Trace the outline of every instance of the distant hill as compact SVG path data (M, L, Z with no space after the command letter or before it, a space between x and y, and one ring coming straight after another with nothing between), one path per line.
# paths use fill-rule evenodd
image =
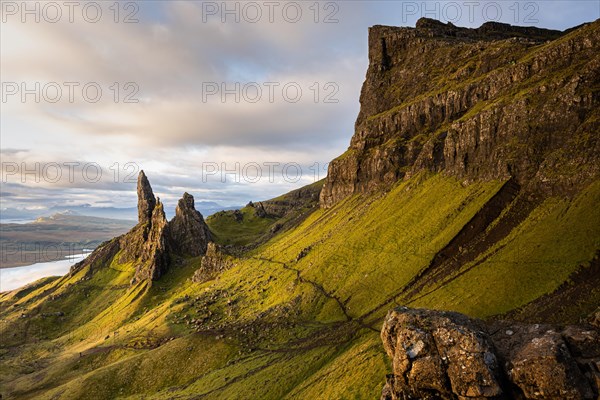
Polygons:
M69 215L76 215L134 221L134 223L137 219L137 207L98 207L87 205L80 205L78 206L53 206L46 210L33 210L10 208L5 208L0 211L0 222L5 223L20 222L34 220L44 215L52 215L56 214ZM200 201L196 203L196 209L206 217L224 210L233 210L241 208L241 206L225 206L216 202L208 201ZM168 215L174 215L174 206L165 210Z

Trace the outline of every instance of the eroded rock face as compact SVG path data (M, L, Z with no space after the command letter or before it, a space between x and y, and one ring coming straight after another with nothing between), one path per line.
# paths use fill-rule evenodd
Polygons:
M133 262L136 266L136 271L132 283L144 280L155 280L160 278L168 268L171 261L172 250L170 244L170 238L167 221L162 203L155 197L149 181L144 172L140 171L137 184L138 204L138 224L129 232L120 238L120 245L121 251L119 262Z
M130 233L131 237L124 239L124 247L128 243L140 243L140 234L146 234L141 250L136 258L138 264L133 282L141 280L157 280L166 272L174 261L179 258L189 256L195 257L205 254L210 237L210 232L202 216L194 207L194 197L186 192L178 203L175 216L171 221L167 221L162 203L157 198L149 223L144 225L141 221ZM139 244L130 247L139 251ZM148 204L141 199L139 203L143 205ZM146 178L140 173L140 181Z
M156 205L156 200L149 182L143 170L139 174L137 184L138 208L138 221L140 224L149 223L152 217L153 211Z
M465 181L514 178L522 187L530 184L537 192L561 191L585 184L598 175L600 142L595 134L600 127L597 121L600 97L593 87L600 77L600 20L566 34L542 29L517 27L489 22L478 29L467 29L422 18L414 28L375 26L369 30L369 67L360 98L361 106L348 152L330 163L328 176L320 197L321 207L329 207L351 194L376 190L425 170L448 173Z
M599 378L598 365L600 361L600 334L592 327L571 327L561 330L545 325L510 324L504 321L491 326L457 313L408 308L402 307L388 312L381 333L385 350L392 360L393 374L387 376L387 383L382 392L382 399L470 399L597 399Z
M137 187L138 201L138 224L131 229L128 233L103 244L83 261L73 266L71 272L76 272L89 265L89 274L111 262L114 257L118 255L118 263L133 263L135 267L135 274L132 280L132 284L144 280L157 280L167 272L173 263L180 258L188 256L200 256L206 253L207 245L210 239L210 233L201 214L194 207L194 198L186 192L179 202L176 211L176 216L168 223L161 200L155 198L150 183L142 170L138 177Z
M141 256L138 260L139 263L136 270L134 281L145 280L157 280L166 272L169 266L171 259L170 233L168 227L168 223L164 211L163 205L158 198L152 213L147 239L144 243Z
M176 215L169 223L169 228L173 246L179 254L193 256L199 256L205 254L207 249L207 244L210 239L210 233L201 213L196 210L194 206L194 197L186 192L179 201L176 210Z
M231 257L227 256L219 246L213 242L209 242L207 248L206 254L202 258L200 267L194 274L192 280L197 283L205 282L211 280L224 271L234 266L234 263Z

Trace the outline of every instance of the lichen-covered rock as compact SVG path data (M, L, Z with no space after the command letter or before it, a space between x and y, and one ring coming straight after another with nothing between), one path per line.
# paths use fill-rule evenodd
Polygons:
M531 325L501 321L488 326L481 322L457 313L400 307L389 312L385 320L381 333L384 347L392 362L393 374L389 375L381 397L386 400L411 399L594 399L598 396L600 353L600 333L591 326L586 327L570 326L561 330L549 325Z
M415 398L425 399L467 397L494 398L503 394L500 383L500 370L492 343L482 331L479 323L462 315L455 313L408 309L397 309L388 313L381 334L385 349L393 364L392 399Z
M348 151L330 163L328 175L319 200L322 207L329 207L351 194L368 192L389 186L422 170L443 171L465 181L513 178L520 185L542 193L564 192L585 184L598 175L600 168L599 112L600 98L594 86L600 79L600 21L583 26L569 33L491 23L485 24L479 29L467 29L422 18L414 28L375 26L369 30L369 67L361 94L361 107Z
M546 324L528 324L504 322L497 322L489 330L494 332L493 338L499 358L503 361L507 375L510 380L527 399L545 399L550 398L573 399L588 399L595 398L591 373L596 369L594 364L600 360L600 335L593 327L571 326L562 329Z
M553 330L549 330L525 343L512 356L507 371L511 380L523 393L526 399L547 399L551 398L570 399L590 399L594 396L590 385L578 367L561 335Z

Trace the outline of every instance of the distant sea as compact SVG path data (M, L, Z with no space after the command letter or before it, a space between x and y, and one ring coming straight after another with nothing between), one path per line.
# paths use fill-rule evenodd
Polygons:
M0 219L0 224L7 224L11 223L18 224L24 224L31 223L35 221L35 219L30 218L28 219Z
M70 267L74 264L84 259L92 252L86 250L85 253L66 256L64 260L48 262L38 263L30 265L11 268L0 268L0 292L2 292L16 289L42 278L52 276L62 276L69 272Z

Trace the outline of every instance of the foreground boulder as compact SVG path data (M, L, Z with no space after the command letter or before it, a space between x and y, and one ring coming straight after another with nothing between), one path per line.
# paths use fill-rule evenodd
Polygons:
M424 399L435 398L477 397L494 398L502 394L500 369L493 345L480 324L462 315L454 313L433 312L422 310L399 309L390 312L387 317L381 334L386 352L392 359L394 374L387 379L392 393L389 399L420 398Z
M381 400L413 399L596 399L598 394L600 355L600 334L592 327L569 327L561 331L547 325L510 324L503 322L488 326L482 322L457 313L400 307L389 312L385 320L381 333L385 350L392 361L393 374L388 375L386 384L382 392Z

